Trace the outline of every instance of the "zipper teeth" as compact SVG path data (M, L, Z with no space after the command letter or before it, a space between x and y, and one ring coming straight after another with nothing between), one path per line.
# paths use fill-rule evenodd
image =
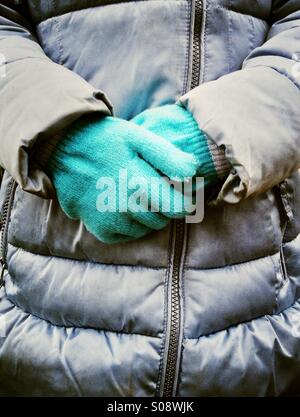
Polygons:
M176 374L176 368L178 351L180 332L180 303L179 290L180 268L180 263L183 244L185 226L184 219L175 223L176 232L175 237L176 241L174 251L174 262L172 274L171 289L171 309L170 336L168 353L167 357L164 389L163 396L166 397L171 397L173 392L173 387Z
M280 249L280 265L282 276L282 285L283 285L287 282L289 277L288 274L285 257L283 246L283 244L282 242Z
M201 40L202 18L203 18L202 9L202 0L195 0L194 25L193 47L192 64L191 88L192 89L198 86L200 82L200 66Z
M180 268L184 243L184 236L186 229L185 221L183 220L176 221L174 226L175 232L175 239L171 285L170 325L169 330L169 344L167 354L166 368L163 393L163 397L170 397L173 395L175 380L176 382L176 368L178 365L178 351L180 340L181 312L179 287L180 281ZM203 17L202 10L202 0L195 0L194 7L194 25L193 42L192 63L191 90L200 84L200 68L201 38L202 21Z
M1 236L0 253L0 257L3 268L7 267L6 266L7 243L8 223L8 219L12 204L13 203L14 193L16 187L16 183L13 178L12 180L11 178L8 185L6 197L3 206L1 222Z
M282 277L282 286L286 283L289 278L289 277L286 265L284 250L284 239L286 232L287 227L289 220L284 204L280 185L278 185L275 189L276 196L278 199L278 203L281 221L282 225L281 230L282 228L281 232L282 238L281 236L280 252L279 250L280 256L280 265Z

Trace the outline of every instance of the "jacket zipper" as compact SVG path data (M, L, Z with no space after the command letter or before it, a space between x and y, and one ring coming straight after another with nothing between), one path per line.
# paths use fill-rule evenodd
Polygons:
M182 330L182 323L181 288L181 278L187 238L187 226L184 219L175 221L174 220L172 234L172 254L173 254L169 276L171 275L169 282L170 287L169 291L170 293L168 303L168 313L169 318L166 333L166 350L165 371L162 380L162 388L161 392L163 397L169 397L176 396L177 384L179 370L181 358ZM192 59L191 90L200 84L200 75L201 35L203 16L203 0L194 0L194 27L193 40Z
M7 267L6 257L7 255L7 248L8 230L8 226L10 214L14 198L15 190L17 185L13 178L8 183L6 195L3 205L1 220L0 227L0 261L1 265L0 284L0 289L4 284L3 280L4 272Z
M280 267L282 279L281 287L288 281L289 277L286 265L284 250L284 241L288 225L291 220L292 213L290 207L287 207L287 202L285 204L286 196L285 181L275 187L275 193L277 193L279 209L280 216L281 222L281 235L282 235L280 247Z

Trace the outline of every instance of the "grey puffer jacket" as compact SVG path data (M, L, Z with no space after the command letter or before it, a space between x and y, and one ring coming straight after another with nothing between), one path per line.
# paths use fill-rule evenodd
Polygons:
M2 59L0 86L0 163L5 169L1 190L1 246L3 285L0 291L0 391L2 395L57 396L272 396L300 394L300 179L297 170L300 165L300 0L150 0L146 1L88 0L1 0L0 5L0 52ZM90 235L81 223L66 218L58 204L50 181L34 156L35 144L42 144L81 115L91 112L110 114L111 107L102 90L112 102L115 115L128 119L147 108L179 100L190 110L201 127L216 144L223 147L233 169L206 208L203 223L190 225L176 220L170 227L135 242L111 246L103 244Z

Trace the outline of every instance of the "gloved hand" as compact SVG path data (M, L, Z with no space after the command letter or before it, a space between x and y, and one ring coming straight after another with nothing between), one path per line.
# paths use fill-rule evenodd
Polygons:
M82 220L88 230L100 240L107 243L113 243L136 239L145 235L154 229L158 230L166 226L172 217L179 217L185 214L172 212L162 214L161 193L150 193L147 185L144 191L148 197L141 205L146 205L144 212L135 212L130 197L135 190L128 191L128 195L122 196L118 191L120 170L127 169L128 182L135 177L143 177L149 182L151 177L161 180L162 175L174 179L192 178L196 171L196 162L193 156L183 152L164 139L130 122L111 117L99 118L88 117L77 122L61 133L63 139L57 143L46 164L45 169L51 179L56 190L58 199L63 210L70 218ZM108 203L99 197L100 193L96 186L102 188L98 181L101 177L107 178L109 183L114 180L116 201L115 212L101 210ZM171 191L173 201L179 206L183 197L182 193L176 190ZM147 209L151 203L159 212L152 212ZM107 199L114 198L114 195L110 196L108 190ZM162 188L169 187L167 181ZM126 210L126 204L129 208L124 213L119 210Z
M204 182L205 186L212 185L229 172L230 166L226 158L223 150L219 148L211 141L207 137L201 130L190 112L180 105L176 104L172 104L159 107L148 109L133 118L131 121L140 126L166 139L183 151L193 154L197 159L197 175L204 178Z

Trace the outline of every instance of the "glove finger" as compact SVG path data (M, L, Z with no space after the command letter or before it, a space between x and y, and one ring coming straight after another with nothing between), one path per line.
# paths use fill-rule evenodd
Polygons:
M145 132L145 137L137 136L133 141L133 145L137 153L141 155L145 161L149 163L163 174L174 180L182 180L193 177L196 173L198 165L196 158L191 154L182 151L162 137L154 134L144 128Z
M101 233L98 238L103 242L109 244L114 244L119 243L126 242L138 239L150 233L153 229L150 228L142 224L137 221L132 221L132 226L121 231L117 231L113 232L106 231Z
M112 233L106 232L102 234L101 235L101 236L97 238L103 242L103 243L108 244L115 244L124 243L136 240L137 238L129 236L124 235L120 233ZM141 237L145 235L140 236Z
M147 227L148 226L143 225L136 221L132 227L125 230L120 231L106 230L102 230L97 232L93 230L89 230L87 226L87 228L96 238L104 243L108 244L112 244L124 242L134 240L140 238L144 236L153 230Z
M141 160L135 163L138 166L134 168L135 172L138 172L139 177L144 178L147 185L147 197L146 201L148 205L148 211L145 215L149 214L150 212L159 213L164 217L171 218L180 218L191 212L187 210L192 206L192 189L190 194L183 194L183 183L174 182L175 187L172 186L172 182L167 178L162 176L150 165L145 161ZM147 208L144 207L146 212ZM145 206L144 202L143 206Z
M170 220L160 213L157 213L149 211L145 212L141 212L131 211L130 213L135 220L153 230L160 230L164 228L168 225L169 221Z

